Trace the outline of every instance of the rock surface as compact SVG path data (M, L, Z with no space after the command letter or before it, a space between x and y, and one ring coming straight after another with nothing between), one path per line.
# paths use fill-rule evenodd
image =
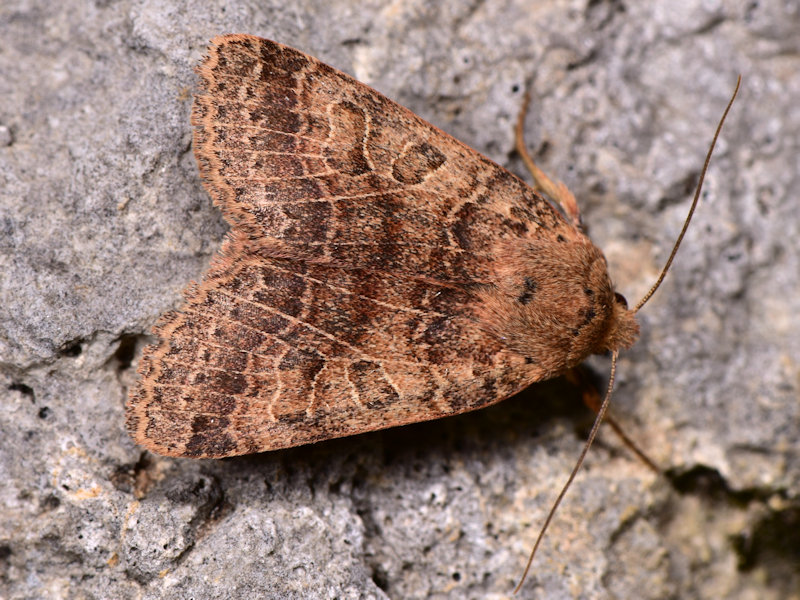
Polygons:
M699 212L666 283L641 314L643 337L620 361L613 413L668 476L656 477L605 430L552 526L520 598L798 598L800 549L800 281L796 195L800 189L800 10L792 2L728 3L700 0L647 3L506 0L488 3L380 2L112 2L10 0L0 7L0 430L0 598L503 598L510 594L547 510L580 451L591 417L569 383L554 380L480 413L280 452L223 461L172 460L142 453L124 433L124 402L150 327L160 313L179 304L181 288L201 274L227 229L198 180L188 118L196 64L213 34L245 31L295 46L361 79L505 166L524 172L513 148L513 127L526 86L533 92L525 134L543 168L565 181L578 198L594 241L606 251L618 288L634 301L648 290L678 233L714 126L741 71L745 83L712 162ZM609 365L600 357L589 364L601 387Z

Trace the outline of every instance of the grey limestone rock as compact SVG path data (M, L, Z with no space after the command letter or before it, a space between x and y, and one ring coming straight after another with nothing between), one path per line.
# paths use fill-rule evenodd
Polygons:
M0 598L503 598L511 594L545 514L576 460L592 417L575 389L562 380L546 383L481 413L269 454L219 461L171 460L143 453L124 433L124 402L150 328L161 312L178 305L184 285L199 278L227 229L199 181L191 149L190 110L195 66L212 35L229 32L253 33L297 47L361 79L508 168L524 173L513 147L513 128L526 87L533 93L525 135L542 168L566 182L578 198L593 240L606 252L618 288L635 302L653 282L680 228L708 143L739 72L744 84L713 159L699 211L669 277L641 314L642 338L620 361L612 412L667 475L656 477L605 429L557 516L519 598L790 598L800 590L800 289L798 193L800 189L800 10L796 2L517 0L466 3L307 1L290 2L11 0L0 5L0 561ZM601 388L609 363L599 356L587 365Z

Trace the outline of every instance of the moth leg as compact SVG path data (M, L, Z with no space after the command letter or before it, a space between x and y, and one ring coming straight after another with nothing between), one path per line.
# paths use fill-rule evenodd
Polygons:
M597 388L589 379L585 371L580 367L575 367L566 372L566 380L580 388L584 404L594 412L598 413L602 398ZM662 473L659 468L625 433L619 424L610 416L606 416L604 422L610 426L625 445L648 467L657 474Z
M579 209L575 197L562 182L557 180L553 181L536 165L525 146L524 137L524 122L530 99L530 92L526 91L520 111L515 131L516 149L534 179L536 190L541 192L560 205L566 216L575 227L582 230L581 218Z

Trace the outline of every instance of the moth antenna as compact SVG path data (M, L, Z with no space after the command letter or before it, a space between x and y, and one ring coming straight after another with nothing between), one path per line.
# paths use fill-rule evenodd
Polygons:
M534 544L521 579L512 593L517 594L525 581L539 546L559 506L566 494L582 464L598 432L599 428L608 409L614 384L617 362L619 351L615 350L612 354L610 375L607 389L604 399L597 412L595 420L586 442L578 459L569 477L552 506Z
M738 93L742 78L739 74L734 91L719 122L706 156L692 203L682 229L675 243L667 261L654 285L650 289L636 305L632 312L636 314L642 307L652 296L664 280L667 272L671 265L681 243L685 235L699 200L704 180L714 148L726 118Z
M595 420L587 440L577 461L569 477L552 506L539 533L521 578L512 594L517 594L520 590L526 579L538 548L558 508L582 465L589 450L598 432L609 406L615 378L617 361L619 352L615 350L612 354L611 368L608 387L604 399L597 412ZM652 296L663 281L672 263L686 232L699 200L705 176L709 166L711 157L725 120L739 91L742 78L739 74L734 91L725 109L717 127L705 159L691 206L680 233L674 245L667 261L655 283L635 307L632 312L636 313Z

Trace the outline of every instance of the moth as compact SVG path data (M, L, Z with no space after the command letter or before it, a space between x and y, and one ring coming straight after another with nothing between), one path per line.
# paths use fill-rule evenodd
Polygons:
M232 228L200 284L189 285L181 309L164 314L153 330L159 341L145 349L127 407L127 428L135 441L155 453L174 457L216 458L268 451L458 414L497 403L536 382L557 376L594 354L614 353L635 343L639 329L634 312L612 286L604 255L582 231L574 199L552 187L560 209L508 171L364 84L302 52L259 37L238 34L215 37L197 71L200 81L192 112L194 150L202 182Z

